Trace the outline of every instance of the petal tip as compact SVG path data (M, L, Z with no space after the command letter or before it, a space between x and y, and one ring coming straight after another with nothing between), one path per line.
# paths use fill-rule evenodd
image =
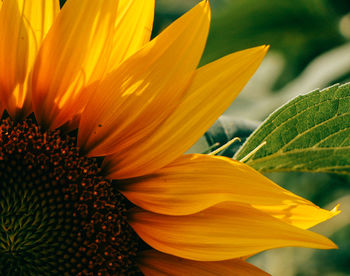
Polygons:
M261 52L262 50L264 57L270 48L270 45L266 44L263 44L265 45L261 45L261 46L257 48L261 49Z
M322 249L327 249L325 250L332 249L337 249L339 248L333 241L326 237L316 233L312 232L313 233L319 236L320 238L317 243L319 244L319 246L313 248Z
M211 11L210 4L208 0L204 0L197 5L197 6L202 8L203 9L203 13L208 15L209 20L211 16Z
M333 216L337 215L342 212L341 211L340 209L339 211L340 204L337 204L330 212L334 215Z
M328 245L329 247L325 249L339 249L339 248L333 241L329 240L329 244Z

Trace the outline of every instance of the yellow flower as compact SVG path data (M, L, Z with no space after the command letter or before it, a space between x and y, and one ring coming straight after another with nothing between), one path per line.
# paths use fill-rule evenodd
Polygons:
M328 219L339 212L320 209L310 202L278 186L247 165L227 158L197 154L184 154L204 133L230 104L259 66L267 50L266 45L235 53L197 69L209 30L210 10L208 1L203 1L173 23L153 40L149 41L153 22L154 0L95 0L91 1L69 0L60 11L58 0L0 0L0 94L2 107L6 110L0 125L0 268L4 275L77 275L112 275L142 272L147 275L265 275L262 271L244 261L245 257L269 249L287 246L296 246L326 249L337 247L329 239L305 229Z

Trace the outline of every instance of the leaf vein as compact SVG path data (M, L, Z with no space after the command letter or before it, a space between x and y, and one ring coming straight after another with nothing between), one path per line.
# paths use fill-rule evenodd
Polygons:
M328 122L330 122L335 119L338 119L347 115L350 115L350 111L339 116L335 116L328 119L319 123L320 124L316 124L305 131L296 136L287 143L280 148L279 151L283 151L284 147L285 148L297 139L303 136L312 131L316 128L325 124ZM339 131L336 132L331 135L338 133ZM324 137L321 141L325 139ZM315 147L315 146L316 145L312 146Z
M349 149L350 151L350 146L347 146L343 147L326 147L322 148L320 147L316 149L318 150L310 150L310 148L299 149L295 149L287 152L276 152L267 156L261 157L262 158L251 159L245 163L249 164L252 164L258 162L256 161L262 162L262 160L267 160L272 159L278 157L290 155L297 153L313 152L322 151L327 151L325 150L333 151L344 150Z
M296 119L294 118L308 111L312 108L319 106L322 104L326 103L324 102L329 102L337 100L338 101L342 99L349 98L350 98L350 94L349 96L341 97L340 97L336 99L326 99L316 104L310 106L303 110L296 113L296 114L284 121L279 125L274 128L269 134L265 136L264 140L267 140L270 136L274 134L274 132L278 130L279 128L287 123L291 120ZM295 106L293 105L288 108L282 113L278 114L274 119L272 119L270 123L266 125L266 127L269 126L275 122L279 117L281 115L285 112L289 111L290 109L291 108Z

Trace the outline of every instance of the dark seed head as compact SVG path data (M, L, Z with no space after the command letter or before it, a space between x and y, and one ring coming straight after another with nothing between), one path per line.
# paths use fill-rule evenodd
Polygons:
M111 188L111 183L99 176L99 167L96 160L80 156L76 144L76 138L61 134L59 131L42 131L34 121L29 119L18 123L6 118L0 122L0 267L1 275L122 275L139 273L134 259L139 249L140 240L126 222L128 204L123 196Z

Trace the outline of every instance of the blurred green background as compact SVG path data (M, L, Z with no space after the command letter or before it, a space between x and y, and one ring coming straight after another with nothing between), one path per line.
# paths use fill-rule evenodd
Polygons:
M257 73L221 120L240 124L252 127L265 119L268 114L297 95L309 92L317 88L324 88L332 84L350 81L350 0L296 0L292 1L270 0L211 0L212 14L211 28L206 48L201 63L202 65L232 52L268 43L271 47L268 55ZM312 229L329 237L339 246L339 250L318 250L294 248L287 248L268 251L253 257L248 260L273 275L291 276L298 275L330 275L337 276L350 275L350 177L342 175L299 173L274 173L267 176L282 186L312 201L322 207L330 209L340 202L342 212L339 216ZM156 0L156 12L153 37L169 24L196 4L198 0ZM203 152L211 143L203 137L193 148L193 152ZM214 133L218 129L211 129Z

